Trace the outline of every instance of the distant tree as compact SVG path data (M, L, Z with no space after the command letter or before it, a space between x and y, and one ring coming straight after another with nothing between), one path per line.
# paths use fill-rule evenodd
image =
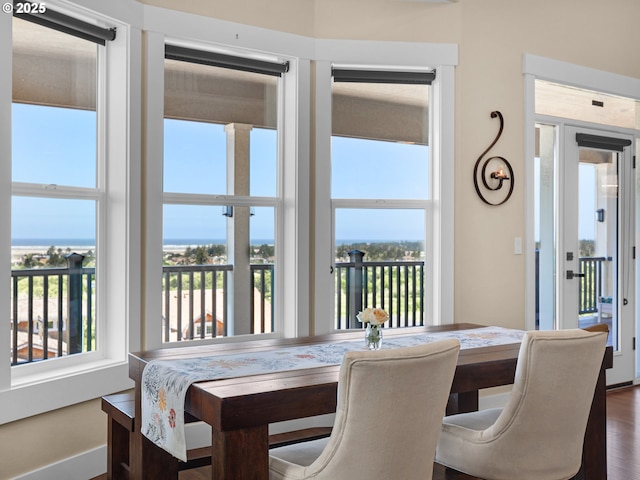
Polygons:
M195 264L200 265L206 264L209 263L208 249L204 246L197 246L193 251L193 255Z
M226 249L225 245L217 244L211 244L208 248L208 254L211 256L221 256L225 255L226 251Z
M266 244L262 244L259 248L258 254L262 257L262 258L267 259L274 256L275 252L274 250L274 246Z
M339 259L349 260L349 251L356 250L365 252L364 261L398 261L402 260L407 256L414 258L420 258L423 247L421 242L407 242L403 241L397 242L373 242L348 244L344 244L336 246L336 258Z
M84 253L85 258L83 262L84 267L95 266L95 255L93 251L94 250L88 250L88 251Z
M57 250L55 246L50 246L46 253L47 257L46 264L51 267L57 267L66 265L66 259L61 254L63 250L58 248Z
M29 253L23 256L23 266L28 269L36 267L36 260L34 259L34 255L33 253Z
M584 239L580 240L579 251L579 257L595 257L595 240L588 240Z

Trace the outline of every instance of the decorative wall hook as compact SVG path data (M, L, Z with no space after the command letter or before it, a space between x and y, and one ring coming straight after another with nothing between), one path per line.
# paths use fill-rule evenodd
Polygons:
M484 189L490 191L497 191L503 188L503 182L509 182L509 189L502 201L495 203L491 202L484 196L478 183L478 171L483 158L496 143L502 134L504 125L504 120L502 115L498 110L491 112L491 118L498 118L500 122L499 130L494 140L484 152L480 156L476 162L474 168L474 186L477 193L483 202L489 205L495 206L503 204L509 199L513 191L515 182L513 169L510 164L504 157L498 156L488 157L482 164L480 175ZM487 171L490 164L496 169L491 169L487 178Z

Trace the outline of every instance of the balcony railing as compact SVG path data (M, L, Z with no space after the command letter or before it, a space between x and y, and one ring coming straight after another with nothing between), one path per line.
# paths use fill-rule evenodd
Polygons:
M370 306L380 307L386 310L391 319L384 326L392 328L424 325L424 261L379 261L363 262L364 252L355 250L350 252L350 262L335 263L336 277L336 329L362 328L356 317L359 312Z
M83 255L73 254L67 257L67 268L11 270L11 332L12 336L11 365L16 365L94 350L96 322L94 306L95 290L95 268L82 268Z
M95 268L82 268L82 255L69 256L67 268L57 268L12 270L12 317L11 322L12 336L11 365L17 365L77 353L95 350ZM229 294L229 273L233 271L233 265L209 265L163 266L163 341L181 341L227 335L227 318ZM254 294L251 303L252 333L274 332L274 314L272 296L274 288L273 264L251 264L251 290Z
M579 272L585 276L580 277L579 292L579 313L580 315L598 312L599 302L603 295L602 285L603 281L603 264L611 260L611 258L603 257L579 257Z
M579 271L580 275L579 280L578 304L579 308L578 314L583 315L594 314L599 312L600 305L603 295L603 273L604 263L612 261L611 257L579 257ZM536 322L539 318L540 299L539 252L536 249L535 261L536 283Z
M12 270L12 314L11 323L12 337L11 364L14 365L95 350L95 268L82 268L82 255L69 255L67 268ZM336 329L362 328L355 316L369 305L384 308L391 316L386 328L424 325L424 261L381 261L363 262L364 252L350 251L350 261L336 263ZM209 338L227 335L229 291L229 274L234 270L232 265L207 265L163 266L163 338L165 342ZM251 264L251 290L253 294L250 305L252 333L274 332L274 305L272 299L274 288L274 264ZM580 269L579 314L597 313L603 293L603 264L612 259L603 257L583 257L579 259Z
M233 265L207 265L163 266L163 338L165 342L212 338L227 336L229 303L230 299L229 290L230 274L233 270ZM250 289L253 298L250 299L251 333L268 333L274 331L274 307L272 299L274 288L273 264L251 264Z

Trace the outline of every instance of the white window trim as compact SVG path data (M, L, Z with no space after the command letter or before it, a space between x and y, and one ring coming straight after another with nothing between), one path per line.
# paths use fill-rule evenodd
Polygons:
M525 189L525 239L527 245L535 245L534 165L535 149L535 80L538 79L616 95L624 97L640 99L640 83L639 79L531 54L524 54L523 58L524 104L524 140L525 176L526 180ZM525 276L526 280L525 295L525 324L527 329L535 329L535 250L528 247L525 254Z
M145 181L146 201L146 235L144 268L145 278L152 279L145 284L144 349L179 347L201 343L219 343L248 341L271 336L291 337L308 335L309 283L306 273L309 269L309 188L309 123L308 116L309 106L310 62L307 55L292 55L291 50L300 53L300 44L309 45L309 39L300 41L302 37L161 9L149 7L145 10L146 46L146 157ZM162 315L162 266L160 260L162 253L162 205L166 199L184 199L184 195L163 194L162 174L163 142L156 140L164 138L164 51L166 43L241 55L278 57L289 61L289 72L283 75L280 90L284 105L278 128L280 132L279 157L280 165L278 211L276 238L276 256L279 260L275 281L276 289L282 293L275 304L276 335L235 336L185 342L163 343L160 319Z
M316 44L316 83L315 218L315 273L314 284L316 296L314 312L314 334L324 334L334 331L333 319L326 305L333 305L332 243L333 224L331 202L331 115L332 93L331 68L333 64L355 65L371 68L436 69L436 78L432 84L429 113L430 117L430 137L432 141L430 157L432 163L430 191L432 195L427 204L427 231L435 233L427 236L425 263L431 266L425 280L426 303L431 306L426 316L436 324L453 324L454 263L453 258L454 224L454 182L451 173L454 155L454 68L458 61L457 45L396 42L318 40Z
M13 367L6 361L0 368L0 403L12 406L0 412L1 424L53 410L129 388L133 385L128 376L128 352L139 349L140 283L140 269L129 267L140 258L140 200L138 192L140 181L140 107L134 99L140 98L141 57L141 30L110 17L112 7L103 7L98 2L84 1L85 5L93 2L95 8L90 10L63 0L51 0L46 6L86 20L96 19L117 27L118 35L108 48L106 87L109 93L103 99L107 111L105 168L99 172L105 175L103 184L108 187L102 194L109 204L103 207L104 218L97 239L101 244L100 262L111 266L104 270L99 295L101 336L99 341L104 340L97 352L49 360L36 364ZM1 197L0 217L4 225L10 225L11 185L11 131L6 128L0 130L0 157ZM3 85L11 85L12 45L12 15L1 15L0 20L0 62L4 67L0 76ZM0 93L1 125L11 125L12 88L5 88ZM2 278L6 293L10 290L10 254L6 253ZM5 228L0 236L0 248L4 253L11 250L11 229ZM0 344L10 345L11 338L9 321L0 326ZM10 312L10 297L3 294L0 298L0 311ZM137 10L132 1L128 13L130 22ZM81 189L68 189L70 195L81 194ZM15 191L19 192L24 189L17 184Z

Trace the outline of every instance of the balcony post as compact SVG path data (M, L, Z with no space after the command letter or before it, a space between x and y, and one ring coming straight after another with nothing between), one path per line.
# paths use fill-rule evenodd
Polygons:
M82 278L83 274L82 269L83 262L85 257L77 253L73 253L66 256L67 264L69 272L68 295L67 322L67 342L68 354L78 353L82 352L82 336L83 332L82 319Z
M349 309L347 319L347 328L354 328L358 327L356 315L362 311L363 301L363 258L366 253L358 250L353 250L349 252L350 262L354 264L350 269L349 273L350 277L349 287Z

